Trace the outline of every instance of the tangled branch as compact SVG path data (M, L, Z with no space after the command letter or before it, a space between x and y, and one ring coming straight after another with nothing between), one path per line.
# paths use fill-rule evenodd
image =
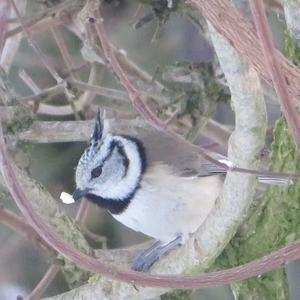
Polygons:
M25 218L39 235L56 251L82 268L92 272L99 273L112 279L141 286L188 289L221 285L238 281L258 275L300 258L300 240L269 255L241 266L222 271L193 276L169 276L144 274L123 270L95 259L76 250L57 235L49 225L47 225L35 211L19 182L14 169L14 165L8 155L3 134L2 128L0 125L0 161L2 172L9 190ZM88 20L90 24L96 31L102 47L107 67L111 69L125 88L132 103L148 122L153 126L171 135L187 146L192 148L209 160L232 172L236 171L258 175L266 173L237 167L229 167L212 159L204 150L189 144L181 137L169 130L168 126L155 115L144 102L141 94L131 82L120 64L119 59L106 34L97 1L89 1L91 10ZM272 75L275 85L274 73L280 73L277 65L274 72L266 72L265 64L260 55L260 50L247 50L244 44L238 44L242 36L237 37L236 33L232 33L228 28L233 26L225 22L225 27L220 29L220 20L232 18L236 20L241 20L236 31L245 35L247 32L246 42L258 41L252 29L236 14L234 9L227 2L215 0L210 1L192 0L190 2L205 13L216 28L231 40L236 48L250 60L267 81L271 82ZM300 91L296 84L299 80L299 72L277 53L276 55L283 67L285 73L292 71L288 78L293 78L288 87L290 94L295 95ZM287 91L283 89L283 105L290 103L286 109L288 120L293 114L293 109ZM45 278L49 281L58 270L59 266L52 266ZM299 139L298 122L295 118L292 122L297 142ZM106 93L111 91L98 88L91 88L91 93L99 92ZM62 47L65 59L70 67L72 63ZM80 86L89 87L72 78L71 82ZM59 75L51 67L51 72L56 79L60 81ZM284 174L288 177L300 177L296 174ZM282 177L283 174L270 173L274 176ZM285 86L282 82L277 85L279 89ZM123 93L119 93L120 98L127 98ZM217 21L214 15L219 12ZM55 33L59 42L61 38ZM274 51L271 45L268 50ZM24 134L19 136L24 139Z

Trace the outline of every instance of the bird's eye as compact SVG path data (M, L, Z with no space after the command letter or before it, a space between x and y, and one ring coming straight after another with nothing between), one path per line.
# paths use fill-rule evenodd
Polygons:
M94 178L99 177L102 173L102 166L98 166L91 171L91 177Z

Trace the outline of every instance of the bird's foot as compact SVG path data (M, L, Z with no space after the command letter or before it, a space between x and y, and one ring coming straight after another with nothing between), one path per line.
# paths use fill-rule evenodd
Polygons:
M135 258L131 267L132 270L142 272L147 272L150 268L157 260L164 255L165 255L175 248L177 245L181 244L182 238L179 234L176 238L167 244L163 244L159 241L155 243L149 248L144 251Z

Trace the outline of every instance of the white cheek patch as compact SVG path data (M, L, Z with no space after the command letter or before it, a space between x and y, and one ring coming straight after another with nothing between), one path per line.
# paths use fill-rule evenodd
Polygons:
M71 194L64 192L62 192L60 196L60 198L64 204L70 204L75 203L75 201Z

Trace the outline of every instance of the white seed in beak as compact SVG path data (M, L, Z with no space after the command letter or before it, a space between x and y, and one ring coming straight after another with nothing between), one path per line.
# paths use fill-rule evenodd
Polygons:
M71 194L64 192L62 192L60 196L60 198L64 204L70 204L75 203L75 201L72 196Z

